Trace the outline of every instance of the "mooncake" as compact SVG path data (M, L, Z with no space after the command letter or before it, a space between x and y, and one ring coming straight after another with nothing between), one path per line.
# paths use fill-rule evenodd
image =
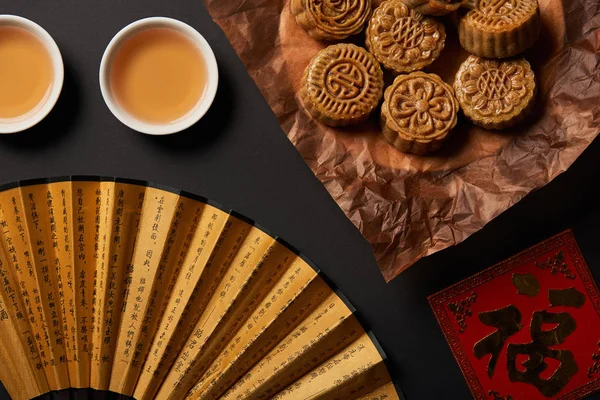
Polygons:
M349 36L357 34L361 32L368 20L372 7L371 0L291 0L291 11L295 15L297 23L306 30L310 36L318 40L334 41L343 39Z
M511 57L521 53L533 45L539 36L541 24L537 0L480 0L473 3L473 9L469 11L460 19L459 28L459 37L461 45L469 52L482 57L491 58L502 58Z
M375 10L369 22L366 32L366 45L369 50L385 68L389 69L396 73L406 73L422 69L433 62L440 54L444 46L446 37L444 25L432 17L426 16L411 9L400 0L386 0Z
M448 14L455 11L463 4L464 0L402 0L408 7L422 14L429 15L440 16Z
M504 60L485 59L472 55L459 67L454 84L455 92L464 114L477 125L489 129L500 129L512 126L523 120L532 111L535 99L536 89L535 77L529 63L523 58Z
M438 149L457 122L457 116L459 105L451 86L442 81L438 75L421 72L414 72L407 75L400 75L396 77L392 85L385 90L384 101L381 112L381 122L383 134L388 141L401 151L422 154Z
M305 107L314 118L327 125L334 126L342 126L354 124L365 121L378 104L383 92L383 73L379 64L375 58L363 48L350 44L336 44L321 50L311 61L305 70L301 85L301 98Z

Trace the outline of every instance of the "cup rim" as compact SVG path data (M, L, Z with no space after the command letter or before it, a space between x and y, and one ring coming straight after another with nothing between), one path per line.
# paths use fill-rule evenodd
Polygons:
M188 128L193 125L203 117L211 106L216 95L219 78L217 62L211 47L204 37L193 27L179 20L167 17L149 17L132 22L120 30L111 40L105 50L100 64L99 77L100 88L104 100L111 113L122 123L132 129L142 133L153 135L167 135L176 133ZM110 81L110 70L114 55L124 40L134 33L154 27L170 28L184 34L196 44L201 54L207 70L207 87L195 107L187 116L173 123L161 124L149 123L136 118L121 107L113 96Z
M45 47L51 59L53 67L53 73L52 86L49 93L41 106L29 116L15 121L8 119L4 121L0 121L0 134L10 134L20 132L28 129L36 125L46 117L54 107L61 93L64 80L64 66L62 57L58 46L50 34L38 24L31 20L20 16L8 14L0 14L0 26L12 26L22 28L35 35Z

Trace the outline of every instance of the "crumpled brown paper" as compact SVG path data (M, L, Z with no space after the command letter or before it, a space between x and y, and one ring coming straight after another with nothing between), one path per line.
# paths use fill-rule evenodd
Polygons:
M422 257L459 243L535 189L541 187L566 170L600 132L600 1L593 0L539 0L543 24L541 36L535 46L525 54L536 74L539 90L535 115L526 124L510 130L494 132L475 127L463 117L440 151L427 157L401 153L385 141L380 132L377 116L357 127L335 129L324 126L311 119L302 106L297 95L303 70L314 55L326 45L311 38L299 27L289 9L289 0L205 0L209 12L227 36L271 107L289 138L341 208L371 244L385 279L389 281ZM459 46L455 16L445 18L448 35L446 47L441 56L427 71L437 73L450 85L459 66L468 54ZM353 42L363 45L365 37L357 37Z

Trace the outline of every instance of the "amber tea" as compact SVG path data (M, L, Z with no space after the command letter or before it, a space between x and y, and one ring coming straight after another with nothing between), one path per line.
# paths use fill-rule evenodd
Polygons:
M39 105L43 104L45 99L49 96L52 86L54 71L51 57L44 45L34 34L25 29L14 26L0 26L0 119L13 119L25 116L36 110Z
M136 33L126 40L117 51L110 72L110 82L111 90L117 102L130 114L141 121L159 124L166 124L176 122L187 116L198 104L206 88L207 78L206 70L201 52L194 42L184 34L169 28L150 28Z

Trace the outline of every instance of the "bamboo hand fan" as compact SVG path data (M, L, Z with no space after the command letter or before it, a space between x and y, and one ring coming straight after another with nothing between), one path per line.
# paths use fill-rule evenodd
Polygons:
M80 388L107 390L141 399L399 399L375 340L360 326L347 302L323 280L319 273L278 238L271 236L249 221L206 200L183 193L131 181L82 178L31 181L5 187L0 193L0 379L14 399L28 399L53 390Z

